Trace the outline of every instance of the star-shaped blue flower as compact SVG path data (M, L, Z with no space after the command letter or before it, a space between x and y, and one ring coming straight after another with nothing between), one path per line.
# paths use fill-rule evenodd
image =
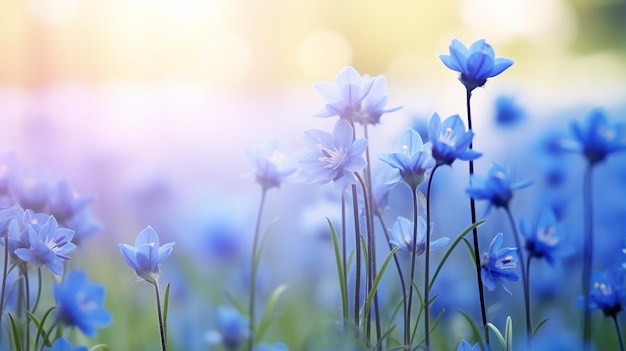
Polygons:
M424 143L419 133L410 127L401 136L397 148L399 152L379 154L378 158L399 171L398 176L392 181L396 182L402 180L408 184L412 189L416 189L424 180L426 172L435 166L435 161L431 155L431 143Z
M482 154L468 148L472 142L474 134L472 131L466 131L465 126L458 115L454 115L447 118L442 123L438 114L436 112L431 118L428 131L429 139L432 144L432 157L440 164L451 165L457 159L468 161L478 159Z
M592 165L602 161L609 155L619 151L626 150L626 124L610 124L602 110L593 110L582 125L576 122L571 123L571 128L579 147L570 148L568 150L581 151Z
M482 351L484 347L484 351L490 351L491 349L489 345L485 344L477 343L473 346L466 341L462 340L458 347L456 351Z
M285 156L276 143L272 142L262 149L248 149L247 152L248 159L254 171L256 180L265 190L273 187L277 187L291 175L296 171L296 167L291 167L286 163Z
M349 183L355 183L356 179L352 172L361 171L367 164L363 154L367 146L367 139L360 139L353 141L353 130L349 123L344 119L340 119L336 124L332 134L319 130L311 130L305 131L305 140L309 147L312 151L303 157L300 161L303 171L308 174L307 179L307 183L315 183L324 184L330 181L338 181L341 179Z
M390 243L395 246L400 246L400 250L405 250L409 252L413 251L413 234L414 230L412 221L404 217L398 217L391 228L391 234ZM417 242L415 246L417 256L419 256L425 252L426 244L426 222L422 217L418 217ZM430 242L430 251L441 247L445 245L450 241L446 236Z
M526 240L525 247L529 253L530 257L543 258L551 265L560 269L560 259L572 253L571 249L561 242L561 237L562 231L556 220L554 213L550 210L545 210L540 213L534 228L528 221L522 221L520 227L520 231Z
M601 309L606 316L616 316L623 308L626 298L626 290L624 284L624 270L620 269L615 269L602 272L592 271L591 284L589 288L590 309ZM581 296L577 301L578 305L583 305Z
M498 75L508 68L513 64L512 60L505 58L495 58L495 54L493 48L483 39L476 41L468 48L458 40L454 39L449 47L450 55L439 55L442 62L450 69L460 73L459 79L469 92L477 87L481 87L486 83L487 79Z
M513 191L529 186L532 182L528 181L513 183L508 170L504 167L497 164L493 164L486 177L473 176L470 187L465 191L472 197L477 200L488 200L489 204L485 211L484 217L488 214L492 206L499 207L508 208L509 203L513 196Z
M490 291L494 291L498 283L508 294L512 294L505 286L502 280L505 279L511 281L518 281L519 277L515 270L518 258L517 253L517 248L501 248L503 241L503 234L499 233L494 238L490 244L489 248L489 252L482 255L480 260L481 266L481 277L485 287Z
M159 239L152 227L148 226L138 234L134 247L126 244L119 244L121 253L127 265L134 269L138 277L152 284L156 285L160 270L160 264L167 259L173 250L174 242L160 246Z

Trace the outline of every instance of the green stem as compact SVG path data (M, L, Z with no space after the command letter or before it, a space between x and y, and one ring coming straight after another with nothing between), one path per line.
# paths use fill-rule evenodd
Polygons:
M418 194L417 187L412 188L413 202L413 236L411 246L411 256L410 279L410 283L409 296L407 308L407 324L405 327L405 344L411 350L411 343L412 339L410 336L410 331L411 317L413 290L415 289L413 284L415 271L415 265L417 253L417 246L416 248L418 225Z
M161 308L160 295L159 293L158 282L156 282L153 284L155 288L156 298L158 316L160 335L161 343L162 347L162 351L166 351L167 348L164 325L163 320Z
M343 280L344 286L347 286L347 243L346 214L345 197L345 193L342 189L341 200L341 207L342 229L342 249L341 247L342 253L342 258ZM345 309L343 318L344 320L344 325L348 322L348 311Z
M425 331L425 346L426 350L430 350L430 342L429 311L430 306L429 299L429 288L430 276L429 272L430 250L431 222L431 206L430 199L433 179L436 171L441 164L437 163L432 171L428 182L426 200L426 225L425 256L425 266L424 289L424 313L425 321L424 325Z
M254 323L255 313L255 304L256 282L258 266L257 261L257 254L260 232L260 225L267 189L266 187L262 187L262 190L255 228L252 251L251 274L250 288L249 305L250 340L248 344L248 350L251 351L254 345L255 329Z
M359 221L359 214L357 194L356 185L352 184L351 188L352 192L353 206L354 223L355 231L355 250L356 260L355 264L356 266L354 308L354 321L356 330L360 329L359 328L359 320L360 298L361 258L360 226Z
M584 231L583 254L583 273L582 280L584 301L583 314L583 342L585 350L591 349L591 318L590 299L591 267L593 260L593 223L592 184L592 175L593 165L591 162L585 171L583 183L583 203L585 207L584 214Z
M623 351L625 350L620 328L618 319L616 314L613 314L614 326L615 324L616 332L617 334L620 347L620 350Z

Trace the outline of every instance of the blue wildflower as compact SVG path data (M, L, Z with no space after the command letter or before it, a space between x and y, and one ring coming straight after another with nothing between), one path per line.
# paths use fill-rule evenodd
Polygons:
M218 307L216 314L217 331L211 332L208 336L209 343L214 344L220 344L227 350L239 350L249 336L249 325L248 320L235 309L231 307L223 306Z
M86 351L89 349L85 346L80 346L72 347L70 343L64 338L60 338L56 340L55 341L51 347L44 347L43 350L46 351Z
M444 64L450 69L460 73L459 79L469 92L478 87L482 87L486 83L487 79L498 75L508 68L513 64L512 60L505 58L495 58L495 54L493 48L483 39L476 41L468 48L455 38L449 46L450 55L440 55L439 57Z
M435 161L431 155L431 143L423 143L422 139L419 133L410 127L402 134L398 143L399 152L391 153L384 153L379 155L378 158L399 171L398 176L392 181L396 182L402 180L408 184L412 189L416 189L424 180L426 172L435 166Z
M96 336L96 329L105 327L110 324L112 319L109 313L104 309L103 305L105 290L101 285L88 283L86 275L83 271L71 271L65 278L63 284L53 286L53 293L57 304L56 314L57 320L68 326L75 326L81 330L86 336L92 338Z
M560 235L562 231L556 220L554 213L550 210L543 210L540 214L534 227L531 227L530 223L526 221L522 221L520 225L520 231L526 240L525 247L531 257L541 258L545 258L548 263L553 266L560 267L560 263L559 259L571 254L571 250L562 243Z
M414 249L412 245L414 230L412 221L404 217L398 217L391 228L391 234L390 243L394 246L400 246L400 250L404 250L410 252ZM419 256L424 253L426 246L426 222L422 217L418 217L417 240L415 247L417 256ZM449 238L445 237L442 237L430 243L430 249L433 250L443 246L449 242Z
M276 343L272 345L266 344L264 343L258 346L253 349L255 351L288 351L288 348L282 343L276 342L278 343Z
M591 165L595 164L602 161L609 155L619 151L626 150L626 124L610 124L605 115L601 110L593 110L582 125L573 121L571 128L575 138L579 145L575 148L570 147L568 150L581 151L588 160Z
M456 351L491 351L491 349L489 345L483 343L481 346L481 343L477 343L473 346L466 341L462 340L458 347Z
M9 222L8 229L8 248L13 260L21 260L14 252L18 249L28 249L30 246L30 240L29 233L32 228L37 232L50 216L42 213L34 213L31 209L23 210L17 205L14 219Z
M46 222L40 226L28 226L28 235L29 243L27 248L19 248L15 249L14 254L23 261L31 263L36 267L43 265L47 266L51 273L60 276L63 270L62 262L71 259L67 255L75 250L76 246L71 241L75 232L66 228L59 228L57 221L53 216L49 216Z
M482 154L468 148L472 142L474 134L472 131L466 131L461 118L457 115L450 116L441 123L439 115L436 112L431 118L428 131L429 139L432 144L432 155L438 164L442 164L451 165L457 159L468 161L478 159Z
M494 238L490 244L489 248L489 252L482 255L480 260L481 266L481 278L486 288L490 291L494 291L498 282L508 294L512 294L504 285L502 281L504 279L511 281L518 281L520 276L515 272L516 264L518 259L517 254L517 248L501 248L503 241L503 234L499 233Z
M489 204L485 211L484 217L488 214L492 206L499 207L508 208L509 203L513 196L514 191L528 186L532 183L528 181L513 183L508 170L502 166L494 164L489 171L486 177L473 176L470 187L465 191L472 197L477 200L488 200Z
M374 213L378 215L382 214L386 208L389 202L389 197L391 192L397 183L390 182L395 176L392 171L388 166L374 173L373 179L372 190L373 205Z
M286 165L285 155L279 149L275 143L271 143L264 149L248 149L247 152L248 159L254 170L256 180L265 190L273 187L279 187L282 182L296 171L296 167L290 167Z
M601 272L592 272L589 295L590 303L590 309L598 309L602 310L605 316L612 317L616 316L623 308L624 303L626 300L626 290L624 286L624 270L620 269ZM577 301L580 303L580 299Z
M510 127L515 125L523 121L526 115L525 111L519 106L517 104L514 98L510 96L503 96L498 97L495 102L495 120L498 125L504 127Z
M382 114L400 109L399 107L391 109L383 109L387 102L386 87L386 81L383 76L379 76L372 78L366 76L362 76L352 67L347 66L338 73L335 83L327 82L316 84L315 88L318 94L327 102L324 108L316 112L313 116L320 117L330 117L335 116L355 122L374 124L378 123Z
M134 247L126 244L119 244L121 253L127 265L134 269L138 277L156 286L160 270L160 264L172 253L174 242L160 246L159 239L155 231L149 226L148 226L139 233L136 239Z
M95 235L101 231L103 226L101 222L93 216L89 208L85 208L72 216L71 218L65 221L64 226L75 231L73 242L78 245L79 245L86 239Z
M13 178L13 180L10 184L10 191L18 203L25 209L30 209L35 212L45 212L47 208L48 204L50 186L49 181L49 175L40 170L33 171L23 170Z
M49 213L55 217L59 223L63 224L83 209L94 200L93 196L80 195L65 178L52 186L49 192L48 205Z
M303 157L300 161L304 171L308 173L307 182L324 184L332 180L337 181L343 178L346 182L356 183L353 173L362 170L367 164L363 156L363 154L367 146L367 140L363 139L353 140L353 129L346 120L340 119L336 124L332 134L319 130L311 130L305 131L305 140L309 147L313 151Z

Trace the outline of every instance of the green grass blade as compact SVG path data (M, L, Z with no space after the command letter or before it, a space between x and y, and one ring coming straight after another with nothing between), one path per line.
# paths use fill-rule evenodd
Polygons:
M372 288L370 292L367 297L365 305L365 316L369 313L375 294L383 276L389 264L393 258L396 252L400 247L399 245L392 249L380 269L373 283Z
M163 317L164 331L165 339L167 339L167 322L169 302L170 290L171 283L168 283L165 291L163 305Z
M478 342L482 342L482 340L480 332L478 328L472 319L469 315L462 311L458 311L464 318L470 327L472 331L472 335L474 340Z
M110 347L108 345L104 344L97 344L99 345L95 345L88 350L89 351L94 351L99 350L110 351Z
M10 320L11 328L13 339L13 343L15 347L15 351L22 351L22 345L18 330L14 319L11 313L8 313L9 318Z
M542 320L535 328L532 334L534 337L536 334L539 330L549 319L550 318L545 318L547 319Z
M277 287L272 293L269 298L255 337L261 340L263 335L269 328L273 320L272 315L278 300L283 293L287 288L286 283Z
M502 348L505 350L507 349L506 341L504 337L498 329L496 326L491 323L487 323L487 327L488 327L491 329L498 339Z
M332 238L337 270L339 279L340 290L342 306L342 310L343 320L346 321L348 320L349 316L348 295L346 283L346 278L344 274L345 270L343 266L340 247L339 242L336 231L331 221L327 218L328 223L331 233Z

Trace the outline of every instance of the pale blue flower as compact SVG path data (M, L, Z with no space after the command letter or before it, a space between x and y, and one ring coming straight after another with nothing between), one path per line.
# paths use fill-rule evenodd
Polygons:
M568 150L581 151L592 165L602 161L610 154L621 151L626 150L626 124L610 124L602 110L594 110L589 115L585 121L581 124L574 122L571 124L571 128L578 145L577 147L569 147Z
M305 140L312 151L303 157L300 162L304 172L308 173L307 182L324 184L330 181L338 181L343 178L346 182L353 183L357 182L353 173L361 171L367 164L363 156L363 154L367 146L367 140L363 139L353 140L353 129L346 120L340 119L336 124L332 134L319 130L311 130L305 131Z
M482 154L472 150L469 147L475 134L471 131L466 131L465 126L461 119L458 115L454 115L447 118L441 123L439 115L436 112L431 118L428 131L429 139L432 144L432 157L440 164L451 165L457 159L469 161L479 158Z
M296 167L290 167L287 163L286 157L284 152L282 152L276 143L269 143L264 149L248 149L247 152L248 160L252 166L256 180L265 190L273 187L277 187L291 175L296 171Z
M561 241L563 232L562 228L557 222L554 213L550 210L544 210L539 215L534 227L527 221L522 221L520 225L520 231L526 240L525 247L531 257L544 258L549 264L558 268L560 267L561 259L574 252Z
M52 345L51 347L44 347L43 350L46 351L86 351L89 349L85 346L80 346L72 347L70 343L64 338L58 338Z
M483 351L483 347L485 351L491 351L491 350L490 346L484 343L481 346L481 343L477 343L473 346L466 341L462 340L458 347L456 351Z
M489 201L488 207L486 208L484 216L488 214L492 206L507 208L513 196L514 191L528 186L533 182L527 181L513 183L508 169L497 164L493 164L486 177L482 177L474 175L471 180L471 186L465 191L473 198L477 200L485 200Z
M481 268L481 277L485 287L490 291L494 291L498 283L508 294L512 294L505 286L502 280L505 279L511 281L518 281L519 277L515 270L518 259L517 252L517 248L501 248L503 241L503 234L499 233L494 238L490 244L488 253L484 253L480 258Z
M119 244L120 250L123 257L128 266L135 270L136 274L142 279L152 284L156 285L160 271L160 264L169 257L173 249L174 242L161 246L156 232L149 226L139 233L136 239L134 247L126 244Z
M400 250L404 250L409 252L413 252L413 244L414 226L412 221L404 217L398 217L390 229L391 234L390 243L394 246L400 246ZM415 247L417 256L419 256L425 252L426 244L426 223L422 216L418 217L417 240ZM430 251L441 247L445 245L450 241L446 236L430 242Z
M487 79L498 75L508 68L513 64L512 60L505 58L495 58L495 54L493 48L483 39L475 42L468 48L455 38L449 46L450 55L439 55L441 61L450 69L460 73L459 79L469 92L477 87L481 87L486 83Z
M209 332L207 336L207 341L211 344L221 344L226 350L231 351L239 350L247 341L249 337L249 323L247 318L242 315L234 308L226 306L219 306L216 313L217 330Z
M63 179L50 188L48 202L48 212L56 218L59 223L64 224L94 200L93 196L80 195L71 185L68 180Z
M399 171L398 176L392 181L395 182L402 180L408 184L412 189L416 189L418 185L424 181L426 172L435 166L435 161L432 157L431 152L431 143L424 143L419 133L412 128L408 128L401 136L397 148L399 152L379 154L378 158Z

